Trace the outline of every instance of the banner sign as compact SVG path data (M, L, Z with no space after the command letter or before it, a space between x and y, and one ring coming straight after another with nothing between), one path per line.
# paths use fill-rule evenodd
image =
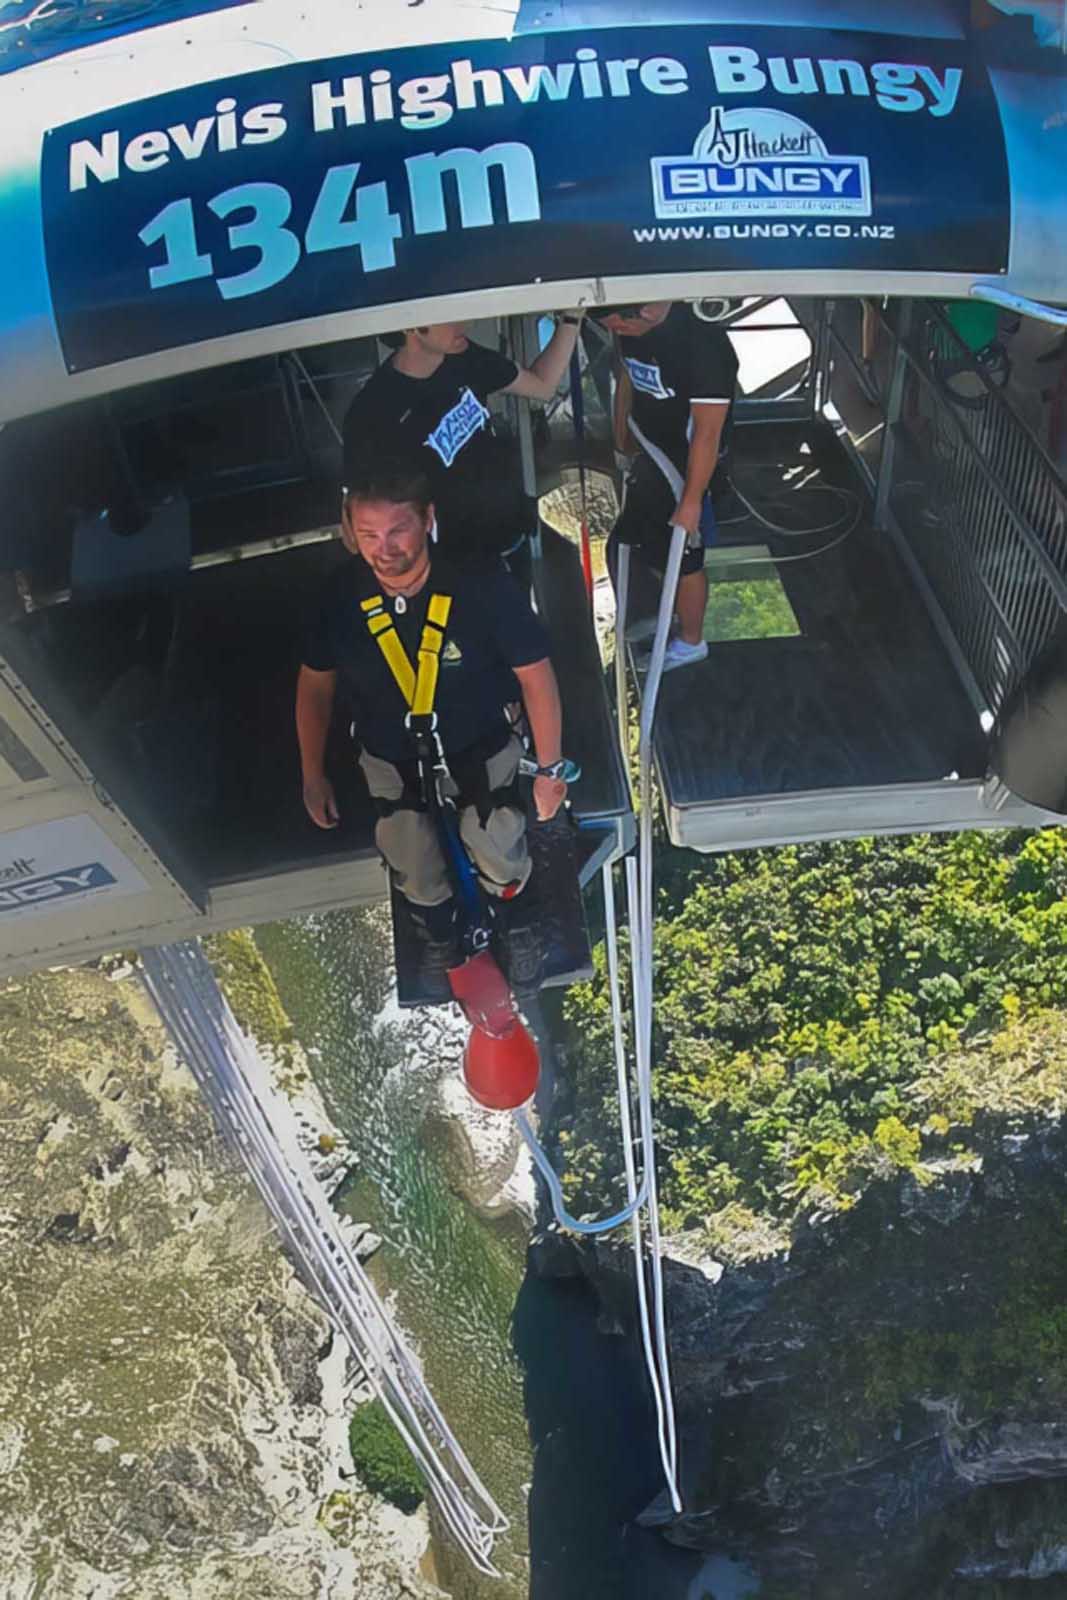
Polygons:
M111 899L148 889L143 877L90 816L79 815L0 833L0 924L14 916L66 910L78 903L103 896Z
M45 137L41 180L45 238L55 316L69 371L76 371L244 330L408 299L565 278L680 272L802 269L997 273L1008 267L1009 181L999 115L985 67L963 41L915 40L865 33L702 25L561 32L288 65L156 97L54 129Z

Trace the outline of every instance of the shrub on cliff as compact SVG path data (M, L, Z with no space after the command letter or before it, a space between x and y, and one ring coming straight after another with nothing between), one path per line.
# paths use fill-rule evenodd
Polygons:
M381 1401L373 1400L359 1407L350 1421L349 1442L354 1466L366 1486L406 1513L412 1513L423 1500L425 1493L424 1481Z
M930 1115L943 1109L911 1088L939 1057L966 1052L975 1040L1067 999L1067 830L1049 829L1034 833L997 832L842 841L716 857L693 867L684 852L660 851L654 1051L660 1128L661 1190L672 1226L697 1225L737 1204L785 1219L800 1205L845 1202L867 1173L917 1164ZM617 1169L617 1137L610 1119L610 1024L601 951L595 979L571 992L565 1006L570 1029L566 1155L574 1201L602 1205Z
M220 984L241 1028L261 1045L273 1050L283 1063L291 1064L291 1046L294 1036L293 1029L282 1004L273 976L260 953L251 930L239 928L209 936L203 941L205 951L214 968Z

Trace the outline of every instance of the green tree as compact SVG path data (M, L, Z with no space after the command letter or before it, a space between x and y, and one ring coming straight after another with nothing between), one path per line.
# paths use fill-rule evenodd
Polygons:
M654 1053L660 1127L661 1190L671 1226L697 1226L737 1205L785 1220L802 1204L845 1203L868 1171L918 1162L926 1115L908 1087L933 1060L960 1049L1013 1016L1062 1004L1067 991L1067 832L1051 828L1035 833L996 832L840 841L700 859L660 846ZM598 951L596 976L570 993L564 1005L572 1080L564 1118L572 1199L598 1208L617 1181L617 1141L605 1092L610 1060L610 1020L602 954Z
M407 1513L414 1512L425 1496L425 1486L420 1472L381 1402L376 1399L358 1407L350 1422L349 1441L354 1466L367 1487Z

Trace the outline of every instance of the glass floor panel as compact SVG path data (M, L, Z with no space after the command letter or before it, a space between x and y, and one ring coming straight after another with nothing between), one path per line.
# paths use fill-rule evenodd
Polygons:
M709 552L705 565L710 591L704 626L704 638L711 643L799 636L802 631L767 545L745 545L715 549Z

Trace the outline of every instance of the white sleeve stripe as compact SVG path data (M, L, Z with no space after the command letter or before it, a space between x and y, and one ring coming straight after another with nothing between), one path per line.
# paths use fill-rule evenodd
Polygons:
M731 402L728 397L695 397L690 397L689 403L698 405L713 404L729 405Z

